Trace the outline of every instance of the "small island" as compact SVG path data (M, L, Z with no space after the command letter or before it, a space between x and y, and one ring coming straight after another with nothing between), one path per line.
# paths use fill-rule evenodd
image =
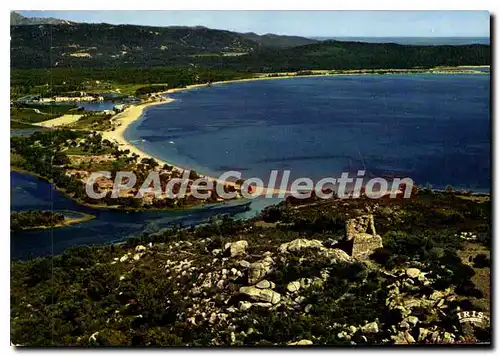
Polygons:
M79 223L93 219L95 216L79 212L77 217L72 217L64 215L64 212L59 212L47 210L27 210L29 211L11 212L11 231L20 231L38 229L57 228ZM68 212L74 214L74 212Z

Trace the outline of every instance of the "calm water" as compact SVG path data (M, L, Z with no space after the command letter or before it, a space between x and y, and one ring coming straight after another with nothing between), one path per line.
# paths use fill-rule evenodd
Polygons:
M447 185L479 191L489 191L490 183L490 75L380 75L376 76L352 76L301 78L215 85L209 88L200 88L175 94L173 103L148 108L141 120L136 121L125 134L129 140L146 140L138 143L145 151L178 165L192 167L206 174L218 175L227 170L241 171L244 177L258 176L266 182L272 169L292 169L291 177L306 176L316 180L329 176L338 177L342 171L355 172L359 169L366 169L367 175L411 177L418 184L430 184L435 188L443 188Z
M406 45L457 45L480 44L490 45L490 37L315 37L315 39L322 40L354 41L372 43L394 43Z
M176 212L139 212L129 213L90 209L79 206L53 189L50 184L29 175L12 172L11 177L11 211L34 210L69 210L91 214L97 216L94 220L57 229L35 230L17 233L11 233L11 258L15 260L62 253L66 249L72 246L94 244L104 244L122 241L130 237L139 235L143 232L151 232L173 226L191 226L208 221L211 216L224 213L235 214L228 204L225 208L221 206L192 209ZM254 216L256 211L238 214L243 217Z
M88 111L95 111L112 110L114 106L115 106L121 103L117 102L107 101L102 101L100 102L97 101L93 102L80 102L76 104L81 107Z

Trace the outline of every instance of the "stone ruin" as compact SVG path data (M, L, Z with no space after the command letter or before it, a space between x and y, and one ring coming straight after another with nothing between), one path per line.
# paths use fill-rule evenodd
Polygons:
M346 240L352 245L351 256L355 258L365 259L366 258L377 249L383 247L381 236L377 235L376 233L373 215L369 214L370 215L363 215L356 218L350 219L346 222Z

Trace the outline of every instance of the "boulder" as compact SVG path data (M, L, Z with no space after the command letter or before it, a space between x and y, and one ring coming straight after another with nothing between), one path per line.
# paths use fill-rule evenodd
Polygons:
M367 258L377 249L383 247L382 238L378 235L373 235L365 233L359 233L350 239L353 239L352 256L354 258L361 258L359 259Z
M138 253L146 251L146 247L142 245L138 245L137 247L136 245L135 252Z
M320 249L320 254L324 256L330 260L330 263L348 262L352 260L350 256L344 251L340 249L334 248L336 249L330 249L322 247L324 248Z
M421 342L426 339L427 335L432 332L431 331L425 328L419 328L418 342Z
M419 269L415 268L409 268L407 269L406 270L406 275L411 278L418 278L418 277L421 272Z
M247 301L240 301L239 304L239 310L241 311L245 311L251 308L252 307L252 303Z
M419 321L418 317L410 315L406 319L405 317L405 321L406 321L413 326L416 326Z
M446 294L442 291L435 290L430 296L429 299L434 300L439 300L445 297Z
M125 262L128 258L128 255L123 255L120 259L119 261L121 262Z
M279 250L282 253L299 251L303 249L316 248L324 248L323 244L318 240L297 239L290 242L286 243L280 245Z
M406 344L415 343L415 340L411 334L406 330L404 332L400 332L396 335L391 336L391 338L394 342L396 344Z
M342 331L337 334L337 338L342 339L350 340L351 338L351 337L346 331Z
M242 240L231 243L226 243L225 246L225 252L230 254L231 257L234 257L238 256L243 255L246 253L246 248L248 248L248 242L245 240Z
M298 281L294 281L289 283L288 283L287 287L286 287L288 291L292 293L296 292L300 289L301 285L302 284Z
M376 321L370 323L368 323L361 327L361 331L364 333L369 333L367 334L374 333L378 333L379 331L378 325Z
M252 285L258 282L264 278L272 269L273 262L272 257L268 256L261 261L250 264L248 272L248 283Z
M410 325L406 320L404 320L399 323L399 327L402 329L410 329L411 326Z
M306 339L302 339L302 340L295 342L288 343L287 345L292 346L308 345L312 345L314 343L311 341Z
M239 266L246 269L247 268L249 268L251 264L247 261L246 260L242 260L238 262Z
M281 295L278 293L269 289L259 289L255 287L241 287L239 292L247 296L251 299L255 301L277 304L281 299Z
M143 253L136 253L137 254L134 254L133 258L136 262L137 261L145 254Z
M256 287L260 289L267 289L272 288L272 283L267 280L263 280L258 283L257 283Z
M363 215L356 218L350 219L346 222L346 239L349 240L353 239L357 235L361 233L367 234L376 235L376 232L374 222L374 218L372 214L367 215Z

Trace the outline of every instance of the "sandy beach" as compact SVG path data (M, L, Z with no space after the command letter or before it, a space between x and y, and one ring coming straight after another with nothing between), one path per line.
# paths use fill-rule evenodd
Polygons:
M101 131L102 139L107 139L112 142L116 142L122 150L127 150L126 149L142 158L153 158L162 166L166 164L172 166L173 169L182 172L189 167L179 167L159 158L146 153L135 146L125 139L125 132L130 124L139 119L146 108L152 106L171 103L175 100L167 97L165 100L161 101L148 102L130 106L121 113L117 114L112 120L115 125L115 129L112 131ZM198 84L196 85L192 85L185 88L176 88L160 93L163 94L167 94L187 90L194 88L207 86L207 84ZM236 186L235 182L226 181L222 181L217 178L204 175L199 172L197 172L200 176L216 182L226 184L230 186ZM286 194L290 192L277 189L273 189L273 194ZM211 83L215 84L230 83L228 82ZM267 189L265 189L262 194L267 194ZM249 80L241 80L245 82ZM230 81L234 83L238 81Z
M79 120L83 115L73 115L67 114L56 118L32 124L33 125L45 127L49 128L63 126L71 124Z
M138 105L131 105L122 112L116 115L111 121L116 125L114 131L102 131L101 134L104 139L108 139L109 141L118 143L120 149L124 150L128 149L131 153L135 153L142 158L153 158L161 165L167 164L171 165L171 164L158 158L147 154L126 140L124 134L129 125L140 118L144 110L148 107L172 102L175 99L169 98L164 99L166 100L143 103ZM174 165L174 169L182 171L184 169Z

